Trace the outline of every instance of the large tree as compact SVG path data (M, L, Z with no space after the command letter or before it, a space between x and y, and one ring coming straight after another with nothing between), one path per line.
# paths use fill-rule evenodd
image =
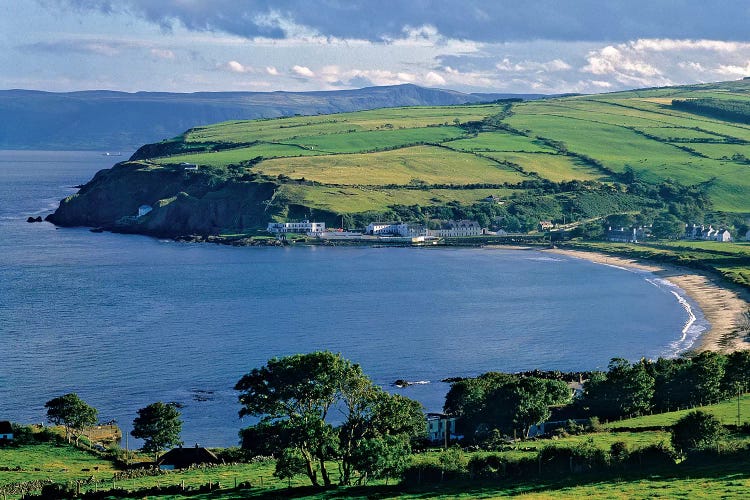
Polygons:
M282 478L302 472L307 475L313 485L331 485L331 479L325 463L334 460L339 462L342 484L349 484L353 471L363 469L377 475L392 469L400 445L392 437L398 437L408 443L409 439L426 431L420 404L402 397L387 394L364 375L359 366L331 352L317 352L270 359L264 367L254 369L239 380L234 389L240 391L239 400L243 406L239 415L259 417L259 423L243 431L243 447L255 450L263 449L261 439L268 439L275 444L274 455L278 458L276 474ZM384 453L383 460L362 461L357 451L362 446ZM333 427L331 412L335 407L337 421L343 421L339 427Z
M181 444L180 435L182 427L181 414L174 404L156 402L138 410L138 415L133 422L132 436L144 440L143 451L149 453L153 453L155 462L158 460L159 453L166 448Z
M96 424L98 411L81 400L76 393L71 393L51 399L45 404L45 408L47 408L47 417L48 421L56 425L64 425L67 440L70 441L72 431L77 430L79 431L85 428ZM76 439L77 444L80 435Z

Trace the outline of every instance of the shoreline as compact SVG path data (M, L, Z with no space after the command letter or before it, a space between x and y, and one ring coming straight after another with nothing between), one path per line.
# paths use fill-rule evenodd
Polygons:
M743 338L740 332L744 314L750 309L750 292L727 283L720 282L715 276L695 270L672 265L611 255L599 252L556 248L548 249L539 249L544 253L551 253L581 259L600 264L617 266L649 272L683 290L700 308L709 324L709 329L701 334L689 351L715 351L725 354L740 350L750 349L750 341Z

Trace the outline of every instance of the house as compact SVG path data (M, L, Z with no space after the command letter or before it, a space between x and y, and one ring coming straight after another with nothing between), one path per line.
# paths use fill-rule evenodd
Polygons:
M196 464L217 464L221 462L215 454L206 448L200 447L196 444L194 448L185 448L181 447L172 449L161 457L158 462L159 469L164 470L184 469Z
M551 221L547 220L543 220L539 222L538 227L540 231L546 231L551 230L554 226L554 225Z
M267 227L267 232L277 234L287 233L306 234L314 234L326 231L325 230L325 223L313 222L306 220L299 222L273 223L269 223Z
M482 199L481 201L493 204L503 204L501 198L495 196L495 195L491 195L487 197Z
M715 236L715 240L721 242L731 242L732 238L731 234L728 230L725 230L721 231L717 231L717 233Z
M478 236L483 234L483 231L478 222L470 220L462 220L458 221L449 221L443 225L442 229L432 230L429 233L434 236L445 237L455 237Z
M442 413L427 413L426 416L427 436L429 441L433 443L444 443L446 440L446 430L447 432L447 440L456 439L462 439L463 436L456 435L456 425L457 417L452 417Z
M14 432L11 423L8 421L0 421L0 443L12 442L14 438Z
M616 229L609 227L605 235L607 240L611 242L637 242L636 230L635 228L631 229L622 228Z
M137 217L141 217L147 214L152 211L153 208L149 205L141 205L138 209L138 213Z
M186 162L181 162L179 165L186 171L197 171L199 167L195 164L190 163Z

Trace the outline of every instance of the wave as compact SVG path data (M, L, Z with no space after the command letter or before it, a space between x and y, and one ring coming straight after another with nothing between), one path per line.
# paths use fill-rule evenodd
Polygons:
M668 357L676 357L693 347L695 343L699 338L710 326L700 310L695 310L689 301L683 290L676 285L666 280L658 278L654 280L646 280L651 282L656 286L663 286L668 288L670 292L687 313L687 318L680 332L680 337L669 344L669 348Z

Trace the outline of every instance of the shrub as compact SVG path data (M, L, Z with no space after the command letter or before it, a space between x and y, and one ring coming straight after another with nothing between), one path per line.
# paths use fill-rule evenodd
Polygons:
M673 425L671 439L673 447L678 451L685 453L715 448L724 433L723 427L718 419L711 414L698 410L689 413L680 419Z

